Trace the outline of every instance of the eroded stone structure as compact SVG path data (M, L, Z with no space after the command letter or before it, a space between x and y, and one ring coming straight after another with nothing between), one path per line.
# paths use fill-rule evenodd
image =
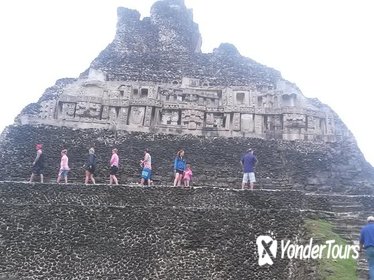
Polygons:
M187 9L182 0L165 0L156 2L152 7L150 17L140 20L139 12L123 8L118 9L117 33L113 41L92 63L89 69L77 79L66 79L57 82L55 86L47 90L38 103L28 106L17 119L20 124L43 124L84 128L106 128L118 130L151 132L155 133L188 134L210 136L234 136L257 137L268 139L335 141L350 134L334 112L328 107L313 99L306 98L295 85L283 79L279 72L241 56L235 47L229 44L222 44L211 53L201 53L201 38L197 24L193 22L192 11Z

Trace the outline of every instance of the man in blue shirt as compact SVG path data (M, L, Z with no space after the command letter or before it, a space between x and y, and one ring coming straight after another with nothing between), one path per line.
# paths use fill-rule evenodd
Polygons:
M245 155L241 157L240 163L242 167L243 171L242 189L245 189L246 184L249 182L250 186L250 189L253 190L254 184L256 181L255 179L254 168L257 162L257 158L253 155L253 151L252 149L248 149Z
M362 247L363 248L365 249L367 259L369 266L369 270L370 280L374 280L374 217L370 215L367 219L367 225L365 226L361 229L360 238L360 251Z

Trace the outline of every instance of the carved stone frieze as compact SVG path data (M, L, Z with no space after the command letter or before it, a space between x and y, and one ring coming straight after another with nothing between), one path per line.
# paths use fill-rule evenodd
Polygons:
M76 105L75 117L90 118L94 118L98 119L100 118L101 108L102 105L97 103L83 102L78 102Z
M133 106L131 106L130 113L129 124L138 126L143 125L144 118L145 112L145 107Z

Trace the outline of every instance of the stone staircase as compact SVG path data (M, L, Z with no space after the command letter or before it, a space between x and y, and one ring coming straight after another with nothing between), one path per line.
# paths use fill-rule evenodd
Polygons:
M308 194L312 195L328 197L334 214L329 220L332 222L334 231L344 238L348 243L357 245L359 244L360 232L361 228L366 224L367 217L374 214L374 204L368 204L363 202L374 198L373 196L361 195L328 194ZM358 262L358 266L357 270L358 280L368 280L368 269L367 262L365 258L365 252L362 251L357 261Z

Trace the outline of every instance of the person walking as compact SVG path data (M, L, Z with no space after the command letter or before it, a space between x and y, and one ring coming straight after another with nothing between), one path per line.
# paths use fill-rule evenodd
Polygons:
M110 161L110 185L112 185L114 181L114 184L118 185L118 180L116 176L118 171L119 164L119 160L118 151L115 147L112 151L112 155Z
M151 157L149 149L145 149L144 152L144 157L141 161L140 159L140 165L142 168L141 179L141 183L142 187L146 182L149 188L151 184L152 166L151 161Z
M250 189L253 190L254 186L255 181L256 183L254 169L258 161L256 157L255 155L254 157L253 151L252 149L248 149L245 155L241 157L240 163L242 167L243 171L242 188L243 189L245 189L249 181L250 187Z
M184 173L186 166L186 162L184 158L184 150L179 150L177 153L177 155L174 161L174 171L175 177L173 186L175 187L178 186L178 188L181 184L181 183Z
M60 168L57 180L57 183L60 183L61 178L64 178L65 184L67 184L67 175L70 169L68 165L67 149L63 149L61 152L61 157Z
M45 157L42 150L42 144L36 144L36 149L37 153L32 165L32 173L29 182L32 183L35 176L40 176L40 182L43 183L44 181L44 177L43 173L44 167L44 163Z
M96 184L94 177L94 173L96 168L96 157L94 148L90 148L89 150L89 154L87 157L87 159L85 165L84 164L85 170L85 184L87 185L90 179L93 184Z
M370 280L374 280L374 216L369 216L367 219L367 225L366 225L361 229L360 236L360 250L365 249L366 256L368 263Z

